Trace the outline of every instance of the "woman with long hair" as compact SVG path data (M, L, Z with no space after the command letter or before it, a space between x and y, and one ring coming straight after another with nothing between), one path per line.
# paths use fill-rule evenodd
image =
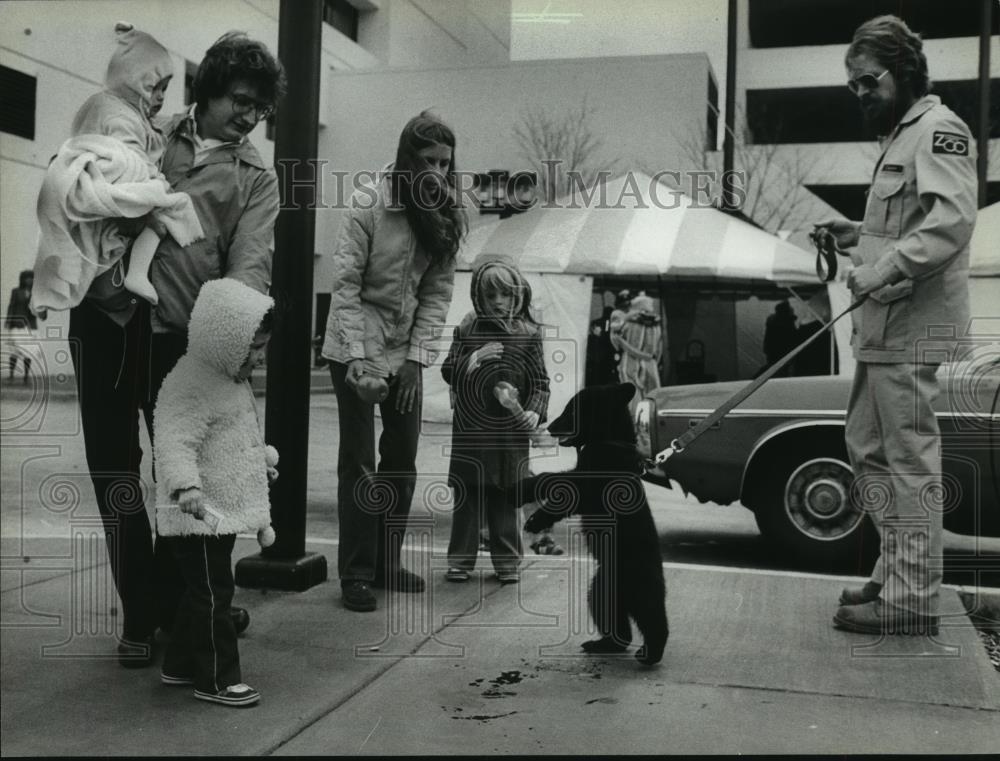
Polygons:
M416 456L422 409L422 369L436 361L433 343L446 318L452 297L456 254L466 227L465 213L458 204L455 183L455 135L444 123L426 111L408 121L400 136L395 163L386 168L375 184L360 186L353 196L334 252L331 303L322 356L329 360L339 410L338 509L340 533L338 567L344 606L353 611L372 611L377 606L372 586L404 592L422 592L425 580L400 565L400 549L416 481ZM383 428L378 444L379 462L375 461L374 404L379 404Z

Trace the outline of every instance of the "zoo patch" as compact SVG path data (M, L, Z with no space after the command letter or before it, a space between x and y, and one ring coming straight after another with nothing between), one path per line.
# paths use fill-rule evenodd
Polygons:
M932 153L939 154L945 154L957 156L969 156L969 137L960 134L940 131L933 132Z

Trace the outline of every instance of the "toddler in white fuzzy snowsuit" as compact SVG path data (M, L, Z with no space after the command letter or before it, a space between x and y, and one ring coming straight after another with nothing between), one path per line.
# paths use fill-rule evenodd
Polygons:
M31 305L34 313L72 308L82 301L95 277L120 262L131 246L128 272L122 272L120 285L155 304L158 298L146 275L161 237L169 233L182 247L205 237L193 203L187 194L173 192L158 166L167 141L152 121L162 106L165 91L174 72L170 54L155 38L124 23L116 24L117 45L107 68L104 89L88 98L74 116L70 139L64 142L47 169L36 206L40 232ZM121 218L146 218L147 225L134 240L120 226Z
M262 547L274 541L267 484L276 477L277 451L264 443L249 378L254 366L262 361L270 330L272 299L236 280L225 278L207 282L198 294L188 326L188 349L165 379L158 396L154 418L154 454L157 479L157 533L169 542L186 584L160 677L165 684L194 684L196 698L234 706L250 705L260 699L256 690L242 683L236 634L230 614L234 586L231 558L237 532L255 532Z

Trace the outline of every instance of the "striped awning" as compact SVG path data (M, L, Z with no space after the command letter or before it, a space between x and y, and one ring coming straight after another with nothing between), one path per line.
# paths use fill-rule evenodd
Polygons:
M712 207L695 205L691 198L662 184L641 173L628 173L608 181L586 199L579 197L563 199L549 206L542 205L505 220L494 220L471 230L459 256L459 268L469 268L481 254L507 254L526 272L635 275L652 275L675 278L742 280L763 280L790 284L817 283L813 254Z

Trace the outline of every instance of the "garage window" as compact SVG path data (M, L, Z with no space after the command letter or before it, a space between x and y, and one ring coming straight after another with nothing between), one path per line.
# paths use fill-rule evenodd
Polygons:
M37 82L35 77L5 66L0 65L0 101L4 104L0 112L0 131L31 140L35 138L35 117Z

